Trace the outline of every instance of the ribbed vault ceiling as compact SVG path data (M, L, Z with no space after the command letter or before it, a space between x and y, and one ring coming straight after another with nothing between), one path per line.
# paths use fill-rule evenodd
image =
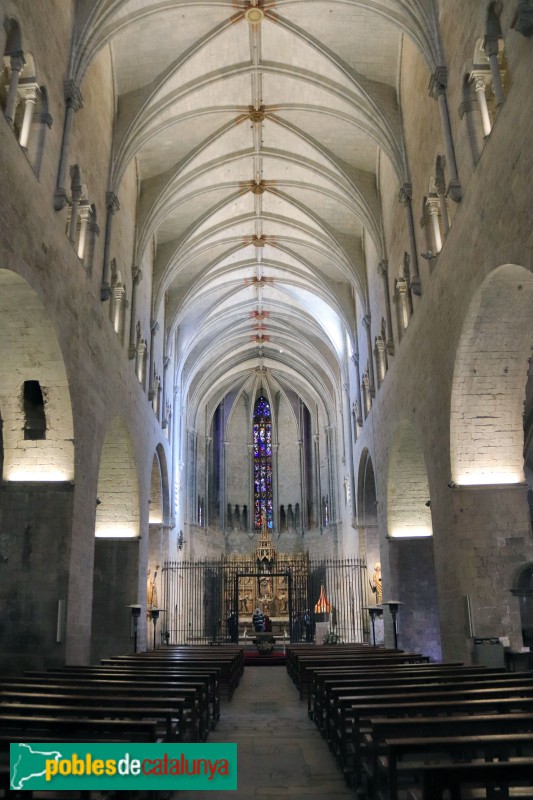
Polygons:
M371 241L379 256L384 255L376 178L379 159L388 159L402 182L407 177L396 96L400 47L404 33L414 40L431 68L438 60L438 48L431 35L433 24L430 0L288 0L240 2L236 0L92 0L81 5L72 75L80 81L93 56L105 45L111 48L118 98L111 187L120 196L121 177L134 158L141 182L138 218L137 264L155 241L154 317L165 301L168 335L176 341L176 378L197 413L237 387L251 386L257 369L267 369L279 386L331 408L337 404L346 347L351 348L354 319L354 291L366 307L367 293L364 254Z

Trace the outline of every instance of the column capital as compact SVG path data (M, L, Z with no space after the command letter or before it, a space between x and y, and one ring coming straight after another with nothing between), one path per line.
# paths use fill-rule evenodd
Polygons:
M36 102L39 91L38 83L32 80L22 79L19 84L19 92L22 98L27 102Z
M428 89L430 97L434 99L438 99L438 97L445 94L447 83L447 68L441 65L436 67L430 78L429 86Z
M76 112L83 107L83 98L80 90L76 82L71 79L64 80L64 98L68 108L72 108Z
M495 34L488 34L484 36L483 45L483 49L485 53L489 58L492 56L497 56L499 51L499 36Z
M439 211L440 203L438 195L436 193L432 193L427 196L426 204L429 209L431 214L437 214L438 216Z
M102 302L104 302L110 299L111 295L111 288L109 283L108 282L104 282L101 286L100 294L100 298Z
M472 111L472 100L463 100L459 105L458 109L459 119L463 119L464 116Z
M136 286L140 283L143 277L143 274L141 270L138 266L133 265L132 268L132 274L133 284Z
M379 262L377 269L379 275L384 278L387 278L388 274L388 259L384 259Z
M470 82L476 92L481 91L485 91L486 85L486 80L488 76L490 79L490 72L481 70L473 70L470 74Z
M15 51L10 54L10 64L12 71L21 72L24 68L26 64L23 51Z
M113 215L120 210L120 204L117 195L112 191L106 191L106 209L109 214Z
M462 197L462 192L461 185L458 179L451 179L448 183L446 193L449 198L453 201L457 203L461 201Z
M412 199L412 184L409 182L405 182L400 188L398 199L401 204L405 206L411 203Z
M160 328L158 321L154 319L153 318L150 322L150 329L151 333L155 335L159 330Z

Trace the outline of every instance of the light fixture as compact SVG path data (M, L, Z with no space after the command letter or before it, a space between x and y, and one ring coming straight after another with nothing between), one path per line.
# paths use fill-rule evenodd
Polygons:
M252 24L259 24L264 18L264 12L260 8L256 7L250 7L245 13L245 19Z
M390 600L382 603L383 606L388 606L391 614L393 623L394 645L394 649L398 650L397 623L397 614L400 606L404 604L403 602L396 600Z

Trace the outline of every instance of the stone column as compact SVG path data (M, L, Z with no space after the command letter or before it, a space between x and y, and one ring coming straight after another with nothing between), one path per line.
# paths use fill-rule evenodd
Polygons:
M137 347L137 375L138 379L144 391L145 388L146 376L146 353L147 347L145 339L141 339Z
M488 109L486 95L486 86L485 79L486 73L480 72L472 72L471 77L471 81L476 93L477 100L480 111L482 121L484 136L487 137L491 132L491 122Z
M387 342L386 340L387 351L390 355L394 355L394 344L392 320L391 308L390 291L388 279L388 261L384 259L378 264L378 274L382 277L385 295L386 323L387 321ZM420 283L418 280L418 287L420 290Z
M387 367L385 343L382 336L380 334L376 339L375 353L376 357L377 375L378 388L382 385L386 372Z
M4 114L9 125L13 130L17 104L18 88L21 74L26 64L22 50L11 54L10 59L11 73Z
M305 483L305 458L303 441L300 437L297 442L299 450L300 485L301 507L300 519L301 529L301 533L303 534L305 530L305 522L307 503L307 495ZM278 508L278 515L279 513L279 506Z
M109 278L110 274L110 251L111 245L112 223L113 218L116 212L121 209L118 198L114 192L108 191L106 194L106 210L107 214L106 221L106 228L104 246L104 255L102 279L101 292L101 301L107 301L111 295L111 290Z
M439 200L440 209L443 233L443 236L446 237L449 231L449 223L448 210L446 200L446 190L443 158L439 155L436 160L436 165L435 186Z
M91 208L89 204L85 202L79 208L80 229L79 233L77 249L77 254L80 260L84 260L87 238L88 227L91 215Z
M205 480L204 489L206 501L205 505L204 514L205 525L206 529L209 527L210 519L210 509L209 492L210 488L209 481L209 476L210 458L212 437L208 436L205 436L204 450L205 466L204 472L205 474Z
M363 424L362 411L361 386L361 380L359 364L359 353L357 352L352 355L352 362L354 363L356 379L357 410L356 424L361 428Z
M314 482L315 504L318 526L321 532L323 530L322 507L322 500L320 472L320 443L319 434L314 434L314 466L315 478Z
M31 127L33 119L38 92L38 88L37 84L33 83L25 86L23 93L25 104L23 121L19 138L19 145L25 150L27 150Z
M371 317L368 312L363 318L363 320L366 332L368 360L367 364L369 379L369 390L371 398L375 397L375 390L374 369L372 348L371 335Z
M54 198L54 208L58 211L64 208L67 203L67 195L65 186L67 175L72 129L74 114L83 107L83 99L80 91L73 79L64 81L64 96L66 104L66 110L57 182Z
M422 292L419 270L415 230L412 206L412 184L407 182L402 185L399 194L399 200L406 210L406 217L408 230L409 240L411 272L411 290L413 294L420 296ZM387 323L389 327L390 307L390 296L388 301L389 317L387 317ZM392 355L394 353L389 348L389 342L387 341L388 352ZM387 291L388 289L388 280L387 282ZM392 327L391 329L391 337L392 335Z
M151 320L150 329L150 345L149 368L149 385L148 398L151 402L155 397L154 383L154 350L155 336L159 329L159 323L155 320Z
M454 149L448 107L446 97L447 75L447 71L446 67L438 66L430 79L429 90L430 95L438 102L442 128L443 132L446 157L446 161L450 174L450 178L447 191L448 195L453 201L458 202L461 200L461 187L459 181Z
M222 530L226 531L227 519L227 454L229 447L229 442L224 439L223 444L222 465L221 470L222 474L220 483L222 488L221 507L221 512Z
M279 530L279 461L278 457L279 453L279 442L277 442L272 444L272 491L273 513L273 528Z
M255 530L255 495L254 472L254 458L253 445L248 443L249 463L249 495L248 516L247 523L249 532Z
M131 306L130 329L130 336L128 352L128 359L135 359L137 351L136 332L136 313L137 291L138 285L142 279L143 275L142 271L135 265L132 268L132 295Z
M398 299L400 311L400 317L403 330L407 329L410 320L411 312L409 298L409 291L407 281L403 278L399 278L397 282Z
M167 396L167 371L170 364L171 360L169 356L164 356L163 359L162 391L162 404L163 414L162 425L163 429L166 425L167 417L167 405L168 401ZM206 493L206 502L208 505L208 496Z
M437 194L430 194L427 199L427 205L429 209L432 226L436 255L442 250L442 239L439 222L439 214L440 202Z
M124 285L122 283L118 283L113 289L114 303L114 313L113 326L122 344L123 342L125 309L126 293Z
M344 416L348 430L348 466L347 464L350 487L350 495L351 509L353 514L353 503L356 496L355 491L355 484L354 477L355 473L354 462L354 451L352 429L351 430L352 417L350 405L351 398L350 395L350 387L348 383L343 383L344 393L344 404L345 412Z
M504 93L499 62L498 63L499 41L499 37L494 35L487 35L484 39L484 50L489 60L496 103L498 110L505 100Z
M334 439L335 426L328 425L325 429L326 437L326 449L328 465L328 483L329 505L329 522L337 522L337 482L336 477L337 473L336 456L336 449Z
M78 209L80 200L82 195L82 189L80 171L78 165L74 165L70 168L71 186L71 212L69 228L69 239L72 245L75 246L77 237Z

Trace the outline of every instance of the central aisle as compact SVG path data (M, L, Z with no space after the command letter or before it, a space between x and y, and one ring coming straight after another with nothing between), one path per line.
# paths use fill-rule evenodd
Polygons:
M238 792L176 792L176 800L213 800L220 797L269 800L276 798L335 800L345 798L353 800L354 794L345 784L335 761L326 744L307 715L307 703L299 700L297 692L284 667L245 667L244 675L231 703L222 702L220 720L215 731L210 734L207 742L236 742L238 746Z

